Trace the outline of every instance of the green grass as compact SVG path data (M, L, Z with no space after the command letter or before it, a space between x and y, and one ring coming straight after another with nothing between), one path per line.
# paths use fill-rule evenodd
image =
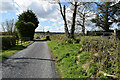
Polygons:
M89 56L84 54L87 52L85 52L79 53L79 48L80 50L81 44L77 43L79 44L66 44L65 42L59 43L59 41L55 40L57 41L48 41L48 44L50 48L51 49L53 54L56 59L56 67L59 73L62 78L86 78L86 73L83 69L81 65L83 64L82 61L83 61L85 62L87 57ZM80 54L80 58L81 56L82 58L83 59L79 58L78 60L77 55ZM79 61L82 63L77 64L77 61Z
M79 37L81 41L79 42L81 43L73 43L75 42L74 40L70 40L66 41L66 40L59 36L57 40L57 36L53 36L51 39L51 41L47 41L48 45L51 50L53 55L56 60L56 62L55 62L57 70L60 75L61 78L89 78L93 77L93 78L97 76L96 74L100 71L102 71L109 74L115 75L119 77L120 75L120 67L119 62L115 62L117 61L119 57L117 59L117 56L115 61L114 59L115 64L112 64L111 62L112 57L105 53L107 53L109 52L113 57L116 55L113 55L118 53L116 52L118 52L116 48L118 47L118 42L112 41L108 41L107 39L100 37L91 37L89 36ZM108 78L110 77L106 77L102 74L100 74L99 78ZM114 54L111 53L110 50L115 52L114 53ZM111 48L115 46L113 45L117 46L115 48ZM114 71L115 74L111 73ZM106 52L104 51L108 50L108 52ZM103 43L100 42L102 41ZM99 62L100 60L100 64Z
M1 60L5 60L6 59L10 56L21 50L25 48L32 43L34 42L33 41L29 41L22 43L22 46L20 42L18 45L14 46L7 50L2 50L2 53L0 54L1 58Z
M14 37L11 35L0 35L0 37Z

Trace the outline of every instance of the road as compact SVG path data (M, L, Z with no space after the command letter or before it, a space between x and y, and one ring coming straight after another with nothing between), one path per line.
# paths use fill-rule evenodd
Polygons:
M2 63L2 77L5 78L58 78L56 70L54 65L54 61L51 58L51 57L47 43L48 42L42 41L35 41L35 42L26 48L16 53L8 59Z

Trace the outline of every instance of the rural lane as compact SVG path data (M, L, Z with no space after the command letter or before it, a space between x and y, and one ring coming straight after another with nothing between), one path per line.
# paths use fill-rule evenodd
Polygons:
M54 63L54 62L51 58L50 52L46 41L35 41L35 42L26 48L16 53L8 59L2 63L2 77L5 78L58 78Z

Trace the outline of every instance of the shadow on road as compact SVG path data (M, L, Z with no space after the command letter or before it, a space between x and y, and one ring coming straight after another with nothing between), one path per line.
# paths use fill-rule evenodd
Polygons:
M13 69L13 67L21 69L21 66L19 65L22 65L22 67L28 64L33 63L35 62L27 61L28 60L41 60L50 61L54 61L56 60L49 59L35 58L21 57L19 58L8 58L8 61L4 61L2 62L2 66L7 67L12 67ZM20 61L16 61L16 60L20 60ZM9 62L9 60L10 60L10 61ZM14 61L11 61L12 60ZM21 60L22 60L23 61L21 61ZM26 61L25 62L25 60L26 60Z
M43 40L39 39L35 39L32 41L48 41L45 39Z
M11 59L16 60L20 59L24 59L35 60L45 60L50 61L54 61L56 60L48 59L36 58L31 58L25 57L21 57L19 58L8 58Z

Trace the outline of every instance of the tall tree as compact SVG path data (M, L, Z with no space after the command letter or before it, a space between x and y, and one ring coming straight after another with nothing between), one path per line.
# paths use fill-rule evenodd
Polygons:
M18 16L18 22L20 21L29 22L33 22L31 23L35 24L35 30L38 26L39 22L35 14L32 10L28 10L26 11L25 11L21 14Z
M39 23L37 18L35 14L36 13L34 13L30 10L28 10L24 12L18 16L18 22L16 22L16 26L19 38L23 39L21 38L24 37L29 37L31 41L33 38L35 30L38 26L38 22ZM23 35L23 33L24 33L24 34ZM29 35L28 36L28 34L29 34Z
M71 32L70 37L73 38L74 38L75 26L76 19L77 7L78 6L76 1L75 4L71 3L74 7L73 18L72 19Z
M96 18L91 20L93 23L96 23L96 26L100 27L105 31L109 31L111 26L112 25L114 21L112 21L112 17L115 15L111 13L113 12L112 9L113 11L112 7L113 9L112 2L100 2L102 3L97 3L97 6L98 10Z
M65 33L68 39L69 38L74 38L75 24L76 15L77 9L77 5L78 7L77 2L73 3L71 1L71 5L75 6L74 7L74 9L72 17L72 20L71 29L69 33L68 26L66 16L66 6L64 5L62 10L62 7L60 1L58 1L59 7L60 7L60 11L64 21Z
M113 20L116 24L117 22L119 27L120 25L120 1L115 4L113 6L112 11L113 9L112 14L115 14L115 16L113 16Z
M94 15L94 11L90 9L92 8L90 7L94 4L87 2L82 2L80 3L79 4L77 15L78 15L77 20L77 25L80 26L81 26L83 35L85 35L85 31L86 25L90 25L91 22L89 18L96 16Z
M58 2L60 9L60 11L64 21L65 33L67 38L71 37L70 36L70 32L69 34L67 23L66 14L66 6L64 5L62 10L62 6L60 2L61 1Z

